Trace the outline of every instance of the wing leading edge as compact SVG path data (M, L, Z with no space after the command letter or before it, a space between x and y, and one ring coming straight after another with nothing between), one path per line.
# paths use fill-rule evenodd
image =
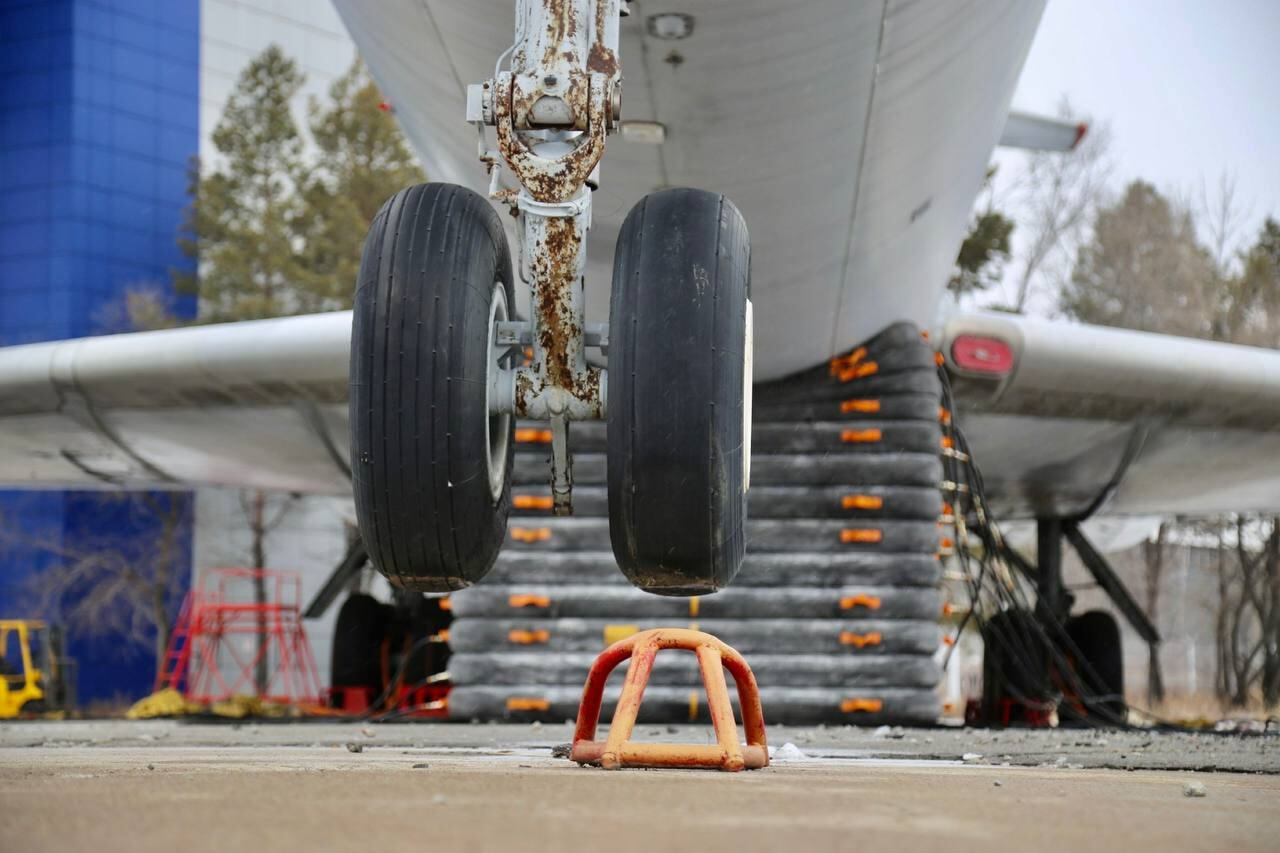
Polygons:
M348 492L347 388L350 311L326 314L70 340L0 349L0 484L12 487L94 487L232 485L315 493Z

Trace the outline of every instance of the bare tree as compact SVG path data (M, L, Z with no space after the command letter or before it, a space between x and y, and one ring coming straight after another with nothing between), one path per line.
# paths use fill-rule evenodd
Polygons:
M1249 210L1243 207L1238 198L1237 181L1233 173L1224 171L1219 175L1215 189L1212 194L1203 180L1195 205L1204 240L1215 266L1224 279L1231 274L1239 257L1238 250L1241 229L1249 216Z
M1242 655L1239 672L1246 677L1238 685L1236 701L1240 705L1247 697L1247 690L1256 683L1265 705L1273 707L1280 699L1280 518L1269 518L1250 522L1241 517L1237 519L1236 548L1239 565L1240 588L1239 595L1250 611L1249 624L1237 627L1247 633L1239 641L1237 655ZM1259 544L1251 548L1247 544L1251 539Z
M297 495L282 495L276 498L274 508L268 508L271 501L263 490L244 491L240 495L240 504L248 524L250 533L250 564L253 569L265 569L267 565L266 542L268 535L277 528L296 503ZM266 691L269 680L269 664L266 653L268 645L265 613L258 616L257 647L255 651L255 685L260 695ZM261 576L254 579L254 598L257 605L267 604L267 593L265 581Z
M188 495L176 493L102 493L91 498L101 506L95 516L127 511L133 526L147 533L125 538L116 533L77 531L75 536L51 535L41 531L23 530L10 520L0 521L0 545L43 553L53 560L30 578L27 589L36 612L47 613L65 625L70 632L92 637L122 637L136 645L152 647L157 675L162 671L171 627L170 613L186 588L188 580L191 503Z
M1280 517L1232 515L1206 519L1196 526L1202 531L1212 531L1217 541L1217 598L1214 603L1215 691L1224 702L1236 707L1244 707L1259 697L1268 708L1280 703Z
M1079 145L1070 152L1035 152L1028 156L1025 168L1018 181L1021 214L1015 218L1018 231L1026 237L1016 265L1014 312L1022 314L1034 283L1047 266L1056 260L1068 265L1074 256L1080 238L1104 198L1112 167L1109 155L1111 132L1106 124L1098 124L1091 127ZM1059 106L1059 116L1069 120L1075 118L1069 103L1064 97Z
M1143 543L1145 571L1146 613L1153 624L1158 624L1159 606L1159 597L1166 555L1165 541L1170 528L1170 522L1166 521L1160 524L1155 538ZM1158 652L1159 644L1151 644L1150 649L1148 675L1148 701L1153 704L1160 702L1164 699L1165 693Z

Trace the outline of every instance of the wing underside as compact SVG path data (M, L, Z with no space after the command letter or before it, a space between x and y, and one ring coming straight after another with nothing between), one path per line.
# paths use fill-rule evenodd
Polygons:
M1275 510L1280 504L1280 352L1155 334L987 314L954 316L945 326L940 342L955 380L958 414L997 510L1007 516L1077 517L1092 514L1206 514L1223 511ZM991 372L958 364L957 356L980 346L992 347L1008 346L1011 369Z

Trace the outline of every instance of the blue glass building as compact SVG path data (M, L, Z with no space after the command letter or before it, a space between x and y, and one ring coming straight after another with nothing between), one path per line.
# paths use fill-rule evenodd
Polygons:
M194 297L172 295L171 270L189 264L176 245L187 199L187 169L199 146L200 0L0 0L0 346L121 331L127 323L123 298L130 289L147 288L169 293L180 316L194 314ZM12 532L0 545L0 616L29 615L31 578L66 555L117 543L121 553L140 558L138 543L155 534L156 517L136 499L105 502L99 494L71 492L0 492L0 529ZM143 695L150 689L153 664L151 644L131 642L122 635L102 637L82 628L71 632L71 655L79 660L81 702ZM190 577L191 497L172 493L161 500L177 502L185 519L179 540L186 553L183 577Z

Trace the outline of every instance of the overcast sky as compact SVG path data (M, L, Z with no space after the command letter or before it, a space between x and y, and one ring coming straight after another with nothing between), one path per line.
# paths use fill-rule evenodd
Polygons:
M1014 108L1052 115L1062 94L1067 94L1075 110L1111 124L1116 190L1134 178L1146 178L1162 190L1198 191L1202 180L1213 186L1224 169L1236 175L1240 200L1251 210L1248 228L1250 240L1266 214L1280 217L1280 0L1050 0L1015 94Z

